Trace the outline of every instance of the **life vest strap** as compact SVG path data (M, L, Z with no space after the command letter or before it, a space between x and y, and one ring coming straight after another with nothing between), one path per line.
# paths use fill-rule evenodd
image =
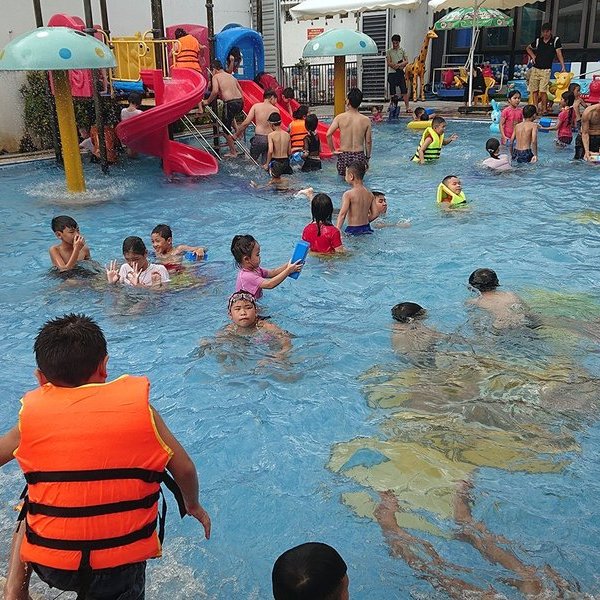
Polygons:
M26 535L28 542L35 545L57 550L74 551L78 551L84 553L99 550L103 550L127 545L150 537L155 531L157 527L157 518L143 527L125 535L93 540L65 540L45 537L38 534L26 523Z
M158 491L140 499L88 506L66 507L61 507L49 505L28 501L27 512L33 515L39 514L49 516L65 518L77 518L90 517L130 511L145 508L151 508L158 500L160 496L160 492Z
M163 481L164 472L160 471L155 471L139 468L114 468L110 469L83 470L77 471L35 471L24 473L27 484L67 482L82 482L129 479L137 479L149 483L159 483Z

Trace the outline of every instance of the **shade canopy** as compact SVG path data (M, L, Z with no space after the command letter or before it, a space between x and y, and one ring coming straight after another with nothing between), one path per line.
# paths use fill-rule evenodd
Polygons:
M464 29L491 27L507 27L512 26L514 22L513 18L498 10L485 7L474 9L472 6L467 8L458 8L448 13L434 24L434 29L439 30Z
M535 0L452 0L430 0L428 4L435 11L439 11L447 9L467 7L478 7L493 8L502 10L509 9L535 3Z
M378 53L377 46L373 39L363 33L348 29L333 29L319 35L308 41L303 50L303 57L322 57L356 55L370 55Z
M307 0L290 9L290 14L294 19L303 20L309 20L330 15L343 14L353 12L360 12L368 10L401 9L412 9L416 8L421 4L421 0Z
M0 52L0 70L22 71L29 70L57 70L110 68L116 66L116 60L110 48L91 35L66 27L42 27L22 35L9 42Z

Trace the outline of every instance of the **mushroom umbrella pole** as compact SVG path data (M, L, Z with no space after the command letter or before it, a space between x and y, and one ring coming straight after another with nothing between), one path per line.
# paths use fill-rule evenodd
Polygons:
M348 29L333 29L316 36L305 45L302 56L306 58L317 57L334 57L334 116L344 112L345 108L346 86L345 59L346 55L372 55L378 53L377 45L373 39L363 33Z
M109 47L91 36L79 31L65 27L42 27L15 38L0 51L0 71L53 71L54 88L59 128L61 138L67 190L71 192L85 192L85 184L68 73L68 69L92 69L111 68L116 66L116 61Z

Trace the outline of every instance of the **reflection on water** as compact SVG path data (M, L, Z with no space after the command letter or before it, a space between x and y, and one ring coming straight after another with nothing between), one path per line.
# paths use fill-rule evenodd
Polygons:
M556 355L556 348L546 356L539 355L540 339L535 336L519 336L519 330L513 330L513 335L473 341L469 351L457 350L456 336L434 336L426 325L394 326L391 340L397 352L407 351L408 366L374 366L361 376L368 405L375 409L388 409L377 436L360 437L334 445L328 467L365 489L342 493L342 501L358 516L377 520L394 556L400 557L432 585L455 599L494 591L502 582L479 581L472 569L445 561L427 537L461 541L474 547L483 558L512 572L509 584L525 594L560 594L576 590L553 566L539 567L520 557L513 543L492 533L484 522L474 519L471 506L477 503L476 471L481 467L533 474L561 473L580 449L575 433L598 415L600 381L570 359ZM595 316L600 308L591 298L565 295L559 299L570 305L572 318ZM556 295L539 291L530 295L540 313L548 316L544 299L556 313L561 303ZM412 338L422 332L421 346ZM460 339L458 345L468 346L468 340Z

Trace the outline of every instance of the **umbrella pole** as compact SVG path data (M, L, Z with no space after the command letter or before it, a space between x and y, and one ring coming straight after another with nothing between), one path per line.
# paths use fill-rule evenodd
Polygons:
M334 56L334 116L344 112L345 108L346 87L345 62L345 56Z

